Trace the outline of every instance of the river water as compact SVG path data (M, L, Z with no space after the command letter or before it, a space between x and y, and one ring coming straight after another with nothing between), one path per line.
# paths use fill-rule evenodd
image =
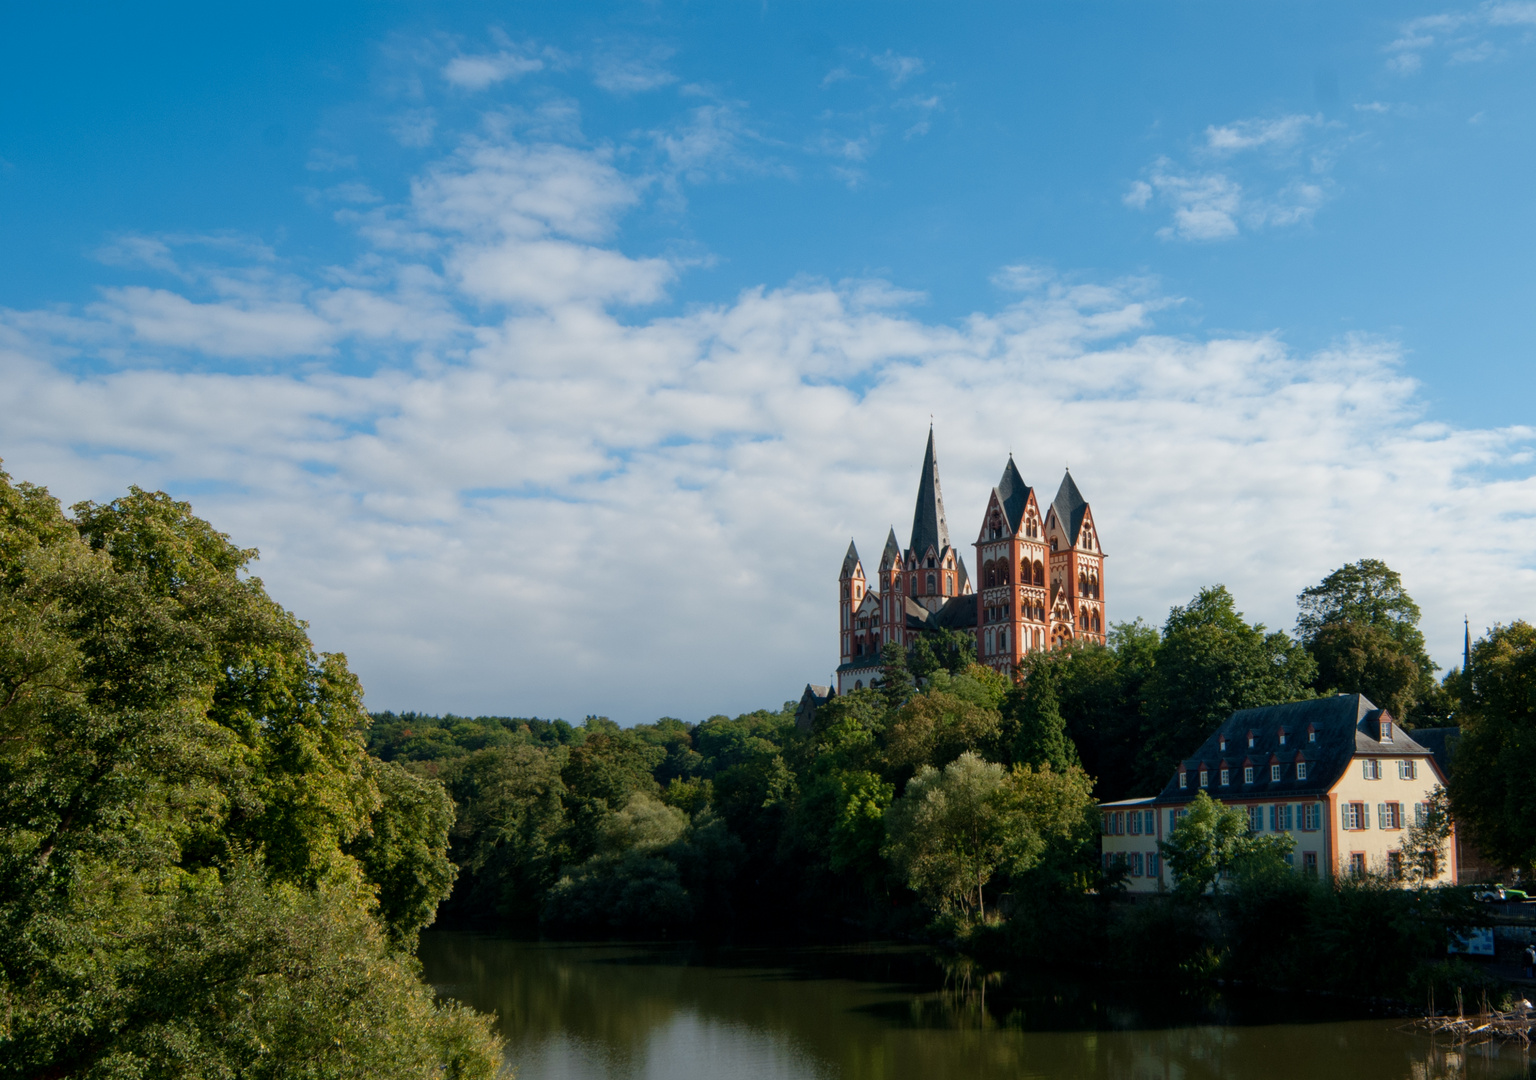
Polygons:
M599 946L519 942L455 932L427 932L419 949L425 975L438 989L482 1010L495 1011L519 1080L879 1080L1040 1077L1055 1080L1437 1080L1531 1078L1530 1055L1508 1045L1467 1051L1401 1029L1399 1020L1342 1015L1340 1003L1324 1000L1181 994L1157 987L1095 986L1036 972L1026 980L1000 978L909 946L707 950L690 947Z

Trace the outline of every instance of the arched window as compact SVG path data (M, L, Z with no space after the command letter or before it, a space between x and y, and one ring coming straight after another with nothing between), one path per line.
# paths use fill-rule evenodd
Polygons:
M1101 622L1100 617L1096 612L1091 615L1092 630L1098 634L1101 630Z
M863 685L862 680L856 680L855 689L859 690L863 689Z
M1036 561L1034 565L1034 584L1042 587L1045 583L1045 573L1043 563Z
M916 574L912 574L909 579L910 593L911 597L916 597L918 594L919 583L918 585L918 578Z
M937 593L936 580L936 575L931 572L927 574L927 591L929 594L933 594Z
M991 587L997 585L995 564L989 561L985 564L984 571L984 579L986 587Z
M944 576L944 595L949 596L954 595L954 575L947 573Z
M1057 538L1053 537L1050 543L1051 550L1054 552L1058 550L1058 545Z

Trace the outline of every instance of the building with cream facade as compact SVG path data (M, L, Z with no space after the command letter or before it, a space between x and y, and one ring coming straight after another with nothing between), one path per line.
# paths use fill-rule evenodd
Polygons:
M1169 889L1174 882L1157 849L1198 792L1245 811L1254 832L1289 834L1296 843L1291 858L1296 871L1312 874L1400 873L1403 866L1402 844L1410 826L1421 820L1432 793L1447 781L1430 750L1413 740L1388 714L1361 695L1338 696L1236 712L1189 757L1182 761L1159 796L1101 804L1104 860L1125 863L1129 892L1142 893ZM1448 884L1457 881L1456 844L1453 835L1437 881Z

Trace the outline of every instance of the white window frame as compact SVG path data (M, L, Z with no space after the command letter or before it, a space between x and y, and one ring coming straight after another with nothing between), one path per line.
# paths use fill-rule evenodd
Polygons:
M1305 780L1307 777L1307 762L1296 762L1296 776L1297 780Z
M1244 767L1244 784L1252 784L1254 781L1254 767L1250 765Z
M1280 781L1282 777L1281 772L1282 767L1278 764L1271 764L1270 777L1272 782Z

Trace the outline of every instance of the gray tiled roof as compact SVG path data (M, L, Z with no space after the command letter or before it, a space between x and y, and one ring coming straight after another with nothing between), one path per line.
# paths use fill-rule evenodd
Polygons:
M1080 530L1088 504L1078 489L1068 470L1064 477L1052 504L1062 528L1066 533L1070 543L1076 544Z
M1179 789L1177 773L1170 778L1157 801L1178 803L1192 799L1199 791L1197 775L1203 764L1210 774L1207 793L1216 799L1321 796L1336 783L1355 755L1406 757L1429 757L1432 752L1394 724L1393 741L1384 744L1376 738L1379 722L1391 716L1357 693L1236 711L1181 764L1190 774L1187 788ZM1294 765L1299 760L1308 763L1307 780L1297 780ZM1219 771L1224 761L1231 772L1229 786L1219 786ZM1243 783L1243 766L1255 766L1255 783ZM1282 764L1281 780L1270 781L1270 765ZM1279 739L1282 728L1287 734L1284 746ZM1226 751L1220 749L1223 735L1226 739Z
M858 555L855 544L851 539L850 544L843 563L840 578L847 578L851 576L855 568L861 561Z
M930 546L940 555L951 543L944 512L935 455L933 430L930 428L920 482L909 549L915 558L922 559Z
M902 559L901 551L892 526L889 532L881 560L880 567L882 571L887 570L894 566L899 566Z
M995 490L1006 517L1010 534L1016 533L1021 525L1022 517L1031 490L1023 480L1010 454L1001 479Z

